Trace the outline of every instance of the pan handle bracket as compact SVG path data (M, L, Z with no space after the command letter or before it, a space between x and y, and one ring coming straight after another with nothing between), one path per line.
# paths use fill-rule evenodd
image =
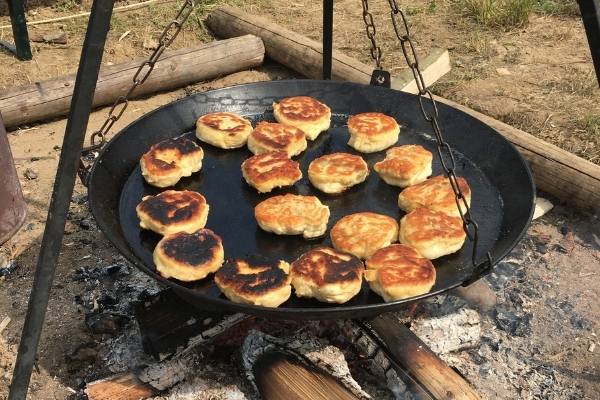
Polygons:
M487 275L490 273L495 263L492 259L490 252L486 252L486 260L480 263L475 265L474 271L473 275L463 282L462 286L468 286Z

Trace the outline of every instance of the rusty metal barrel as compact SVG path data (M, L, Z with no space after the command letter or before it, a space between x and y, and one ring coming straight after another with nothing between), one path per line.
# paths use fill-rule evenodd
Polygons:
M4 125L0 115L0 245L7 241L20 227L24 222L26 215L26 204L24 200L18 178Z

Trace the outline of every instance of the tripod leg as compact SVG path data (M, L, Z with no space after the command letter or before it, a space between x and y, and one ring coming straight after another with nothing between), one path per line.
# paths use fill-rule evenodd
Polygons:
M8 0L9 14L10 14L16 52L17 58L20 60L32 60L32 55L29 40L24 9L23 0Z
M323 61L322 65L323 71L323 80L330 80L332 75L332 55L333 25L333 0L323 0Z
M93 4L79 64L73 95L50 205L27 311L9 394L9 400L21 400L25 399L44 321L52 283L54 277L57 259L60 251L67 214L74 187L79 159L84 140L106 39L115 0L95 0Z
M578 0L579 6L582 16L583 23L586 31L590 50L595 68L596 75L599 86L600 84L600 0Z

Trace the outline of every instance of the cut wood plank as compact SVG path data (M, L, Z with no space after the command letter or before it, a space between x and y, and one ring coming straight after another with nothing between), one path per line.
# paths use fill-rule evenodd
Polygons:
M419 61L421 71L424 79L427 86L430 86L451 70L451 66L449 53L447 49L433 48L426 57ZM397 90L415 94L419 92L411 69L407 68L396 76L392 78L391 88Z
M158 391L140 381L133 373L126 373L89 383L84 391L89 400L141 400L158 394Z
M564 201L584 209L600 212L600 167L533 136L483 114L449 100L437 97L436 100L461 110L491 126L516 146L530 165L538 188ZM262 18L250 15L232 7L219 7L210 14L207 20L208 25L218 36L229 37L251 33L261 37L265 43L267 55L288 67L310 78L321 79L321 45L306 37L283 28ZM372 68L338 52L334 52L333 71L333 78L368 84ZM408 85L402 86L402 80L396 80L396 85L409 89ZM428 64L434 70L440 67L438 63ZM427 57L421 62L427 66ZM446 61L440 60L441 65ZM424 73L428 74L427 67Z
M437 400L445 399L462 400L478 400L479 396L465 380L434 353L413 333L392 314L383 314L371 320L368 324L385 344L390 356L390 361L398 367L407 372Z
M281 353L271 353L266 355L258 362L255 372L257 384L262 398L266 400L302 400L306 399L317 400L358 400L358 398L331 376L319 370L307 367L294 360L291 360Z
M229 38L247 34L251 34L261 37L265 46L266 54L272 59L311 79L322 79L322 44L318 42L284 28L264 18L251 15L237 7L223 6L215 9L207 16L206 23L210 30L218 37ZM333 51L332 78L338 80L345 80L369 84L373 68L362 63L337 51Z
M137 97L160 91L170 90L201 81L258 66L263 62L265 50L261 39L250 35L214 42L195 47L165 52L144 84L138 87L133 95ZM63 115L68 112L74 86L75 74L34 84L23 87L0 92L0 111L7 127L14 127L19 125ZM134 61L102 68L99 76L94 99L94 107L111 104L120 96L125 95L132 83L132 79L139 66L144 60Z

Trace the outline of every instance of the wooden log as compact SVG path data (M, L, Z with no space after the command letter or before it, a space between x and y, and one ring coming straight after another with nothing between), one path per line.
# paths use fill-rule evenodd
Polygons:
M439 48L433 48L425 58L419 60L420 69L421 69L423 77L427 86L430 86L451 70L450 56L448 50ZM399 73L398 75L392 78L391 87L393 89L414 94L418 93L418 89L411 69L407 68Z
M413 333L404 325L400 323L394 315L387 313L372 319L368 324L385 344L387 349L390 353L390 359L395 366L406 372L423 387L437 400L445 399L462 400L476 400L480 398L467 381L451 368L433 352Z
M529 162L538 188L566 202L581 208L600 212L600 167L544 141L490 117L446 99L436 97L437 101L450 105L463 111L491 126L515 145L520 152ZM321 79L321 45L306 37L290 31L264 19L244 13L232 7L221 7L214 10L207 19L208 26L219 36L228 37L250 33L257 35L263 39L268 56L290 68L311 78ZM368 84L372 68L338 52L334 52L333 69L333 78ZM436 70L440 65L434 62L427 65L426 57L421 63ZM405 89L408 85L401 85L402 77L395 80L395 87Z
M124 373L90 383L86 386L85 393L89 400L138 400L147 398L158 394L158 390L154 389L149 385L143 383L132 373Z
M261 39L255 36L247 35L241 37L204 44L200 46L165 52L146 81L133 92L134 97L177 88L197 82L258 66L263 62L265 50ZM68 114L74 84L75 74L51 80L0 92L0 109L6 126L11 127ZM112 104L118 96L124 95L129 89L135 72L144 60L143 59L102 68L100 74L93 103L95 107Z
M301 400L305 399L318 400L358 400L358 398L331 376L319 370L307 367L294 360L289 359L285 355L278 353L270 353L259 360L255 373L257 384L261 397L266 400Z

